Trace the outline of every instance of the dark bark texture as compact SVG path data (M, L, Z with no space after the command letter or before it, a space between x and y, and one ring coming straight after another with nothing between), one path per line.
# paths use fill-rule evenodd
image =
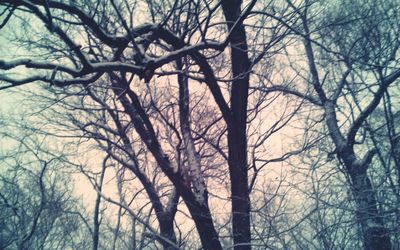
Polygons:
M352 184L352 189L356 204L356 215L362 230L364 249L367 250L391 250L391 243L389 234L385 226L381 215L377 207L377 203L371 182L367 174L366 167L361 165L361 167L356 165L349 170L350 177Z
M231 54L232 81L231 92L231 107L232 119L228 126L228 145L229 151L228 160L231 183L232 215L233 241L235 245L234 249L251 249L250 243L251 239L250 224L250 203L248 185L247 156L247 143L246 132L247 110L247 104L249 85L249 74L250 62L247 51L248 49L244 25L240 24L234 27L235 22L239 19L241 11L241 0L235 1L222 1L222 6L226 21L230 32L232 32L230 44Z

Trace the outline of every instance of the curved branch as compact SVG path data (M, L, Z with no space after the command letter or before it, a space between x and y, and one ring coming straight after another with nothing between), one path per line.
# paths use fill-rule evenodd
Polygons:
M289 87L283 86L274 86L270 87L250 87L250 89L261 90L259 91L270 92L281 92L285 94L289 94L303 99L313 104L318 106L322 106L321 102L316 98L310 95L305 94L298 91Z
M382 77L380 86L376 93L374 95L373 99L365 109L361 111L359 115L355 120L350 128L347 136L347 140L348 144L353 145L354 143L355 137L357 133L361 126L369 116L375 109L379 104L384 94L390 85L391 84L397 80L400 76L400 70L398 70L386 77Z

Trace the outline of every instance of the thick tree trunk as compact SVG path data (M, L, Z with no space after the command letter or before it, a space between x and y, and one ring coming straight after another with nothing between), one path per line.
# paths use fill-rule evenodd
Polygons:
M177 245L176 235L174 229L173 225L175 213L171 212L164 208L156 192L151 184L147 178L139 171L137 171L136 175L142 183L151 201L156 214L160 229L160 235L167 239L175 245L172 245L168 242L160 238L161 245L162 244L164 249L167 250L173 249L177 249L176 245Z
M215 229L209 208L207 203L203 204L200 204L196 202L191 202L186 200L186 204L194 221L201 240L202 246L205 250L223 250L219 240L218 235Z
M250 249L250 242L251 238L250 229L250 203L248 187L247 163L246 158L247 150L246 143L241 140L241 131L235 132L236 130L233 129L228 131L229 149L229 163L231 186L232 210L232 219L233 235L235 247L234 249Z
M158 218L160 228L160 232L163 237L174 243L177 243L176 237L173 224L174 218L172 217L166 213L165 213L163 217L162 218ZM174 246L165 241L161 240L162 245L165 250L175 250L178 248Z
M377 207L377 203L371 182L367 174L366 167L353 166L348 170L352 184L352 189L357 208L356 213L362 231L364 248L366 250L390 250L391 246L390 237Z
M356 205L356 213L357 219L362 231L364 250L387 250L391 249L391 244L389 235L386 229L381 215L378 210L374 191L370 180L367 174L367 170L371 163L375 152L372 150L366 153L366 154L362 160L358 159L353 149L354 143L350 143L345 139L341 133L336 116L335 107L333 101L325 101L325 112L327 125L332 139L336 147L336 153L338 157L342 161L351 180L351 186Z
M247 107L249 83L249 73L250 63L247 52L247 43L245 30L243 24L238 24L232 33L230 42L231 46L231 56L232 76L233 78L231 90L231 103L232 119L231 124L228 124L228 144L229 152L228 159L231 184L232 212L232 219L233 237L235 246L234 249L251 249L250 242L251 242L250 221L250 203L248 185L247 156L247 142L246 133ZM239 19L241 11L241 0L223 1L222 6L229 30L232 31L235 22Z

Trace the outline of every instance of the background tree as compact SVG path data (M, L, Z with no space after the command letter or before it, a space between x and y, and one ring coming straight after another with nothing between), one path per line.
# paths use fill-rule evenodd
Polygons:
M376 110L382 105L385 94L397 84L400 73L398 69L398 17L395 13L399 6L390 1L382 2L379 6L374 3L358 2L348 2L339 4L327 2L330 10L323 10L320 2L314 1L306 1L302 3L291 3L292 7L300 17L301 25L291 27L303 39L304 62L309 66L305 68L301 64L293 66L295 72L298 72L298 79L305 79L303 86L295 86L295 90L285 87L273 87L269 90L280 90L303 98L320 107L328 134L333 143L330 155L335 155L348 178L348 182L354 198L356 214L365 249L391 249L390 232L384 219L395 214L387 215L385 211L385 198L380 198L380 189L387 185L381 176L367 173L378 169L380 173L384 172L385 163L378 168L372 166L378 163L374 159L378 149L370 144L374 142L373 129L370 122L377 114ZM320 10L324 15L316 15ZM302 90L312 88L310 92ZM391 192L388 188L383 192Z
M46 248L59 249L71 248L86 249L89 243L85 238L89 231L85 224L87 219L80 213L82 204L71 196L71 187L68 183L68 172L60 170L65 166L62 155L54 156L43 145L47 143L46 138L32 134L16 135L2 131L2 135L12 147L8 147L1 152L1 169L0 194L1 218L0 243L2 249L27 249L31 248L40 249Z

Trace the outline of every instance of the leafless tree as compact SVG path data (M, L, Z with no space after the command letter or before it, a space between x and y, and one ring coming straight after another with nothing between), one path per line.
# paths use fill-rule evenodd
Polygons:
M228 161L230 179L232 206L232 226L235 249L250 249L250 205L248 175L246 131L248 96L251 69L268 50L267 45L260 54L251 59L249 54L244 21L256 3L252 1L242 5L241 1L204 2L196 1L166 3L162 6L148 0L146 8L138 6L140 2L93 1L64 3L55 1L3 1L8 16L17 16L19 12L26 18L35 17L35 22L40 22L57 41L46 43L53 53L48 59L57 57L56 61L43 62L33 59L19 59L12 61L1 61L1 69L11 70L19 66L24 66L38 70L35 74L23 79L2 74L1 80L10 83L1 88L22 85L29 82L40 81L63 87L75 84L80 84L86 86L107 75L114 92L134 126L136 131L159 166L174 185L185 202L197 227L203 247L207 249L220 249L221 245L212 218L208 202L208 192L198 157L193 144L193 136L189 134L186 77L206 84L226 124L227 129ZM189 165L188 173L191 180L184 178L181 171L176 171L170 158L166 153L158 137L154 124L144 109L134 89L130 88L131 81L137 77L147 83L157 75L170 74L164 70L175 61L178 69L186 67L190 75L178 78L180 89L180 127ZM222 54L228 53L229 67L225 67L226 74L230 74L227 91L223 90L219 83L215 67L208 59ZM148 11L153 23L140 25L133 21L133 16L143 10ZM190 56L189 66L181 65L180 60ZM5 18L2 26L11 23L10 18ZM229 93L229 103L225 99L223 92ZM28 42L38 48L44 44ZM222 18L217 18L221 13L225 20L221 25ZM276 36L271 39L271 43L280 37Z
M16 135L2 131L2 142L8 142L10 146L1 153L0 203L1 209L0 217L1 231L0 243L2 249L28 249L32 248L39 249L47 248L58 249L72 248L83 249L90 243L83 238L90 232L90 227L87 227L87 219L81 212L81 208L78 201L71 197L71 185L67 184L68 175L59 171L64 164L62 157L53 155L44 147L45 139L34 135L26 135L20 138Z
M167 249L199 247L191 238L192 232L181 234L185 230L178 226L179 216L190 217L197 231L201 247L208 249L266 247L275 248L312 248L359 247L363 245L365 249L389 249L397 246L399 187L400 181L398 119L399 45L399 3L381 0L379 5L372 1L338 1L196 0L155 1L145 0L76 0L72 1L44 0L1 0L0 30L5 31L9 54L0 60L0 89L29 89L28 83L40 82L42 88L32 85L39 104L47 103L44 122L51 121L51 130L46 124L35 132L69 140L78 148L99 150L105 158L102 164L96 158L86 166L76 164L92 183L97 195L94 207L92 238L94 250L101 246L106 224L100 224L102 206L116 206L118 216L114 234L107 234L116 249L126 212L130 217L132 229L127 230L132 246L142 248L149 244ZM118 198L109 197L103 189L111 169L116 172ZM128 197L146 196L148 204L135 206ZM223 215L218 214L220 203L232 211ZM270 145L278 142L282 143L278 152L271 152ZM307 202L301 204L292 198L301 195ZM274 137L278 132L290 134L283 139ZM267 183L266 173L277 178ZM16 46L20 47L26 56L19 56ZM293 144L282 145L290 139ZM282 172L291 170L292 176ZM144 229L136 231L136 224ZM93 172L89 165L100 171Z
M375 111L380 105L386 93L396 85L400 76L398 52L399 45L398 34L399 30L397 12L399 6L393 1L382 2L378 7L377 3L356 1L340 4L332 2L326 3L330 8L323 10L320 1L305 1L301 3L291 3L292 8L296 11L301 20L300 25L296 26L281 20L286 25L290 25L293 30L302 40L302 49L305 58L301 61L309 67L304 68L302 64L292 64L295 71L298 75L298 80L304 79L305 85L271 86L268 91L282 91L304 99L315 105L320 107L328 134L333 143L333 149L330 154L336 156L345 173L349 178L349 183L355 200L357 220L360 225L365 249L391 249L390 233L385 225L385 216L381 210L375 185L380 185L374 175L369 175L367 171L372 171L373 160L377 152L376 148L368 148L370 138L365 133L368 129L369 120L376 115Z

